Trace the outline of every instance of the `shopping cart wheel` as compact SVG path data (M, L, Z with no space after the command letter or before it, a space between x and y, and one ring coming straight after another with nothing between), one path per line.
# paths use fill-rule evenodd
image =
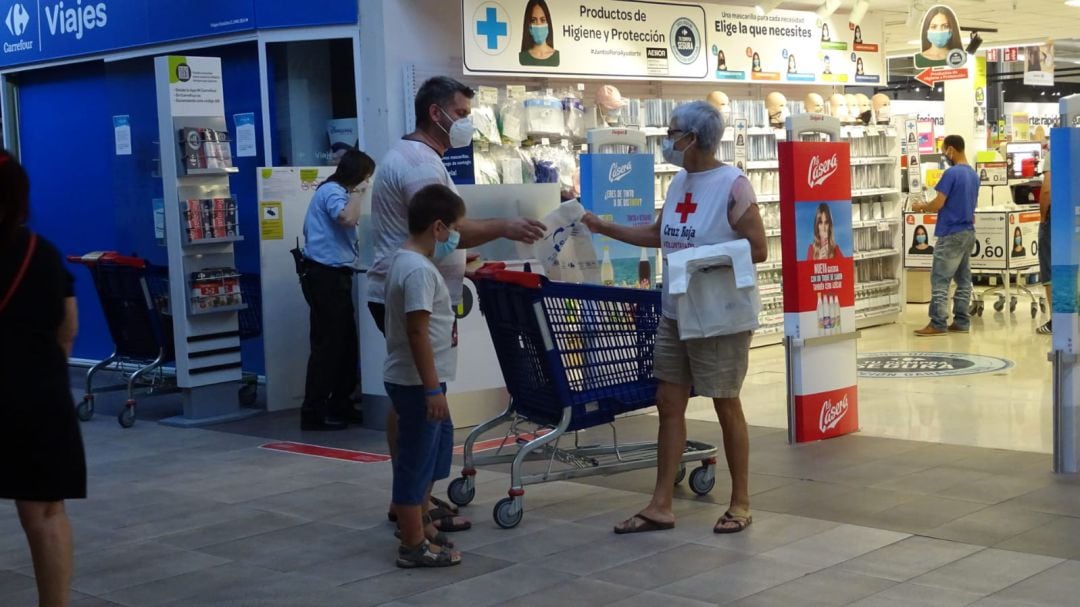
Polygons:
M978 311L979 307L979 302L974 300L973 300L969 306L969 315L976 315Z
M84 422L91 420L94 413L94 399L92 395L86 394L88 395L84 395L83 401L76 406L78 419Z
M699 496L703 496L711 492L715 484L715 475L713 466L704 465L697 468L690 473L689 484L692 491Z
M679 468L678 468L674 483L675 485L679 485L685 478L686 474L686 468L685 464L680 464Z
M1005 303L1004 298L999 298L993 305L995 311L999 312L1003 311Z
M1018 301L1016 296L1012 296L1010 299L1009 305L1009 309L1010 313L1014 313L1016 309Z
M465 506L472 502L475 497L475 486L471 481L472 477L459 477L451 482L448 487L448 496L451 502L458 506Z
M131 428L135 422L135 400L129 400L119 412L117 416L118 422L122 428Z
M506 497L496 503L493 512L493 516L496 523L500 528L509 529L515 527L521 522L524 513L520 503L517 498Z
M241 405L249 407L257 403L258 389L257 383L248 383L243 385L242 385L238 391L238 400Z

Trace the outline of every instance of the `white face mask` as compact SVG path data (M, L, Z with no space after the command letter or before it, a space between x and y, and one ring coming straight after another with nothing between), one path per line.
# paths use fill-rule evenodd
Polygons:
M673 147L675 143L691 133L685 133L675 140L668 138L662 139L662 155L665 161L677 167L683 167L685 159L685 150L677 150Z
M475 128L472 121L471 117L460 118L455 120L450 114L440 107L440 111L448 118L453 121L449 130L445 129L440 123L439 126L448 134L451 148L459 148L468 146L472 141Z

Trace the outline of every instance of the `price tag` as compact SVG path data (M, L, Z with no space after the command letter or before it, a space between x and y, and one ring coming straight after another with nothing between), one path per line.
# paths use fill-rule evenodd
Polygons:
M879 136L879 131L877 127L872 125L868 125L870 126L865 127L867 136Z
M526 89L524 85L506 85L507 98L516 100L524 98L526 93Z
M548 138L547 137L543 137L542 139L541 137L541 144L545 146L551 145L550 144L550 142Z
M549 88L545 89L545 95L548 97L552 97L553 95L553 90L552 88Z
M498 91L496 87L482 86L478 90L478 99L480 103L488 105L493 105L497 103L498 99Z
M877 232L886 232L890 231L891 225L888 221L879 221L877 224Z
M581 82L577 83L577 90L580 91L584 91L585 89L585 84Z
M854 138L860 138L864 137L865 133L864 127L858 126L849 127L849 137Z
M588 148L587 144L581 144L580 146L580 150L582 153L586 153L588 152Z

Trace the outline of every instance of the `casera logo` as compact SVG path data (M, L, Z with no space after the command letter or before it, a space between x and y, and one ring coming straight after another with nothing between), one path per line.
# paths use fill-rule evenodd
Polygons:
M77 0L73 6L62 1L52 6L45 6L44 11L50 35L74 35L76 39L81 40L85 31L105 27L108 23L106 3L102 2L95 4L88 3L84 6L81 0Z
M849 405L847 395L838 403L833 405L829 399L825 401L820 412L819 419L819 430L823 433L836 428L839 423L846 415L849 410Z
M16 3L9 8L4 22L9 32L14 36L21 36L27 29L30 17L28 12L24 5L20 3Z
M623 164L614 163L610 166L609 173L609 182L615 182L619 181L631 173L632 169L632 165L629 161Z
M838 159L836 153L830 158L824 161L818 156L813 156L810 161L808 175L808 186L812 188L823 185L825 181L837 172L838 168Z

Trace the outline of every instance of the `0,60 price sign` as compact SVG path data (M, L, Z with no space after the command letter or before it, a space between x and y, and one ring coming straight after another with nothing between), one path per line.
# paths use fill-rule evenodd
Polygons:
M976 236L971 255L971 265L972 269L995 270L1005 270L1008 264L1007 213L1003 212L975 212L975 230Z

